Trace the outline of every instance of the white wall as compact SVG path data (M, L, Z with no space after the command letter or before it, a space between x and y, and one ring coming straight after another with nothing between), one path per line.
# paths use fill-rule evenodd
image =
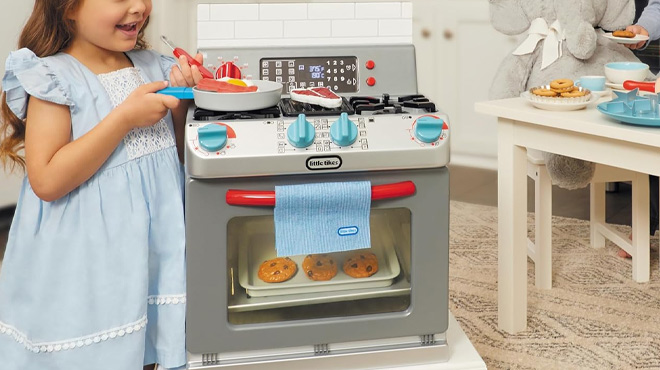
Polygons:
M11 7L5 7L4 11L0 13L0 45L0 76L4 75L5 69L5 61L9 52L16 49L18 36L33 7L34 1L26 0L12 2ZM0 208L11 206L16 202L22 174L8 174L0 168Z

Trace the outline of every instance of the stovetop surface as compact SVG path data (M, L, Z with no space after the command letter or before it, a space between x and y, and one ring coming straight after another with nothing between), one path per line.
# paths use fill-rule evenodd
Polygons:
M200 108L195 108L193 116L194 120L201 121L226 120L263 119L283 117L295 117L302 113L308 116L339 116L343 111L351 115L362 115L366 116L373 115L402 114L421 114L437 112L436 105L423 95L419 94L400 96L393 96L384 93L381 97L367 96L351 96L350 98L342 97L342 106L335 108L326 108L316 105L294 101L287 97L281 99L277 106L251 111L229 112L212 111Z

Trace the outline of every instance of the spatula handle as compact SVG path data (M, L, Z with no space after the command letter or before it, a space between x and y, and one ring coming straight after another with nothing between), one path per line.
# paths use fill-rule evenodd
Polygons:
M655 93L655 87L656 83L654 82L644 82L638 81L626 80L623 84L624 89L628 90L632 90L636 88L637 88L643 91L646 91Z

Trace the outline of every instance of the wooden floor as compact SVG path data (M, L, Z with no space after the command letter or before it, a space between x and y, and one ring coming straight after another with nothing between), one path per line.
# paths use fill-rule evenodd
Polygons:
M454 166L450 166L450 196L452 200L478 204L497 206L497 175L496 171ZM588 188L570 191L554 186L553 191L553 215L575 218L586 220L589 216L589 192ZM631 217L631 189L628 183L618 183L616 191L607 193L607 205L606 209L608 222L625 225L630 225ZM0 261L3 256L13 209L0 209ZM529 178L528 183L528 210L533 211L534 206L533 183Z

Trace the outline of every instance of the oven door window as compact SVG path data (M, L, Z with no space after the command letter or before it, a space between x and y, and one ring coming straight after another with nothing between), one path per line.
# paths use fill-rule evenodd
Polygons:
M276 257L273 216L238 217L231 219L227 226L227 256L229 277L227 290L228 322L235 325L352 316L406 311L410 308L411 294L410 274L411 246L411 211L405 208L385 209L372 209L370 221L372 246L368 249L315 256L314 263L320 268L316 269L307 264L303 267L306 256L289 256L290 260L278 266L271 266L279 273L269 275L278 280L279 275L289 278L280 282L265 282L259 276L259 271L263 262ZM356 252L368 259L375 256L378 272L372 273L376 266L370 261L348 261ZM291 264L295 264L296 274L290 274ZM332 263L336 266L336 275L328 278L333 273ZM345 262L349 273L344 271ZM364 275L356 278L350 275Z

